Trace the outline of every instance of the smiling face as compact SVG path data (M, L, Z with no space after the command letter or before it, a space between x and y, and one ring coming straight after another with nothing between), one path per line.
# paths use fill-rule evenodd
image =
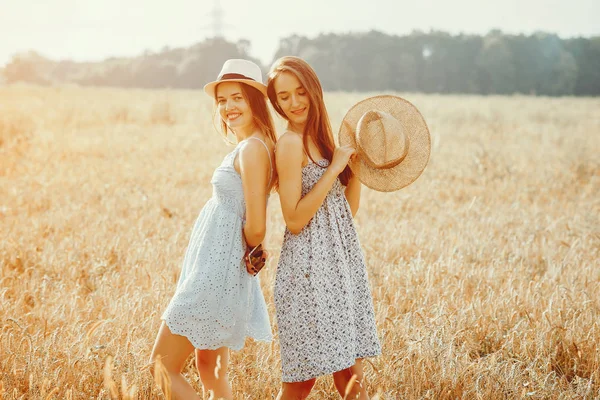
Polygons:
M248 129L253 123L253 115L251 109L242 92L241 84L237 82L223 82L218 85L216 91L216 99L220 116L230 129L235 132L238 129Z
M308 118L310 107L310 102L308 94L306 90L298 79L293 73L285 71L277 76L273 83L274 88L278 105L284 113L286 118L290 123L291 127L298 132L303 132L305 126Z

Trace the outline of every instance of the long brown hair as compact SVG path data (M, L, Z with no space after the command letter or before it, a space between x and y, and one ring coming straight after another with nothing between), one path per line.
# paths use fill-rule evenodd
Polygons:
M271 140L274 146L276 144L277 140L274 124L271 113L268 108L267 101L262 92L251 86L240 82L241 92L243 97L248 103L253 116L253 121L263 134ZM230 130L225 121L220 117L221 132L226 141ZM275 189L278 187L278 179L275 167L271 168L272 174L272 188ZM216 85L214 95L216 112L218 115L217 91L218 85Z
M309 158L314 162L308 150L308 139L310 138L317 147L322 156L331 162L334 154L335 146L331 125L325 105L323 95L323 90L319 80L315 72L309 64L300 58L291 56L285 56L278 59L273 65L268 75L267 92L270 101L273 107L283 118L287 120L285 113L278 104L274 86L275 79L283 72L288 72L293 74L297 78L308 95L310 105L307 120L303 134L303 143L304 149ZM339 176L341 183L347 185L352 175L351 169L347 166Z

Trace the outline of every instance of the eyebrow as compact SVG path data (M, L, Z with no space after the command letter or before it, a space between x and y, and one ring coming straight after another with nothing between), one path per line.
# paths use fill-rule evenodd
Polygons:
M230 97L233 96L241 95L241 93L239 92L234 93L229 95ZM226 96L219 95L218 94L217 99L221 99L219 98L224 99L225 97Z
M284 94L289 92L286 91L281 91L276 94L279 95ZM300 90L304 89L303 86L300 86L295 89L296 90Z

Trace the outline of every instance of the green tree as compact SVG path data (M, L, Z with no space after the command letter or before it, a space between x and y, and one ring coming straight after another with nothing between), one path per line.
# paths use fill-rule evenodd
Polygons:
M18 54L12 57L11 61L5 66L3 75L8 83L18 82L20 81L41 84L49 84L47 73L50 69L52 62L36 52L31 51L24 53Z
M587 96L600 94L600 37L592 38L578 38L565 41L565 49L572 55L577 67L577 76L573 93L576 95L585 95Z
M516 91L515 78L516 78L515 69L512 53L506 43L505 39L501 34L491 33L484 40L482 49L478 57L476 62L478 69L479 89L481 93L486 94L493 93L506 94L510 94Z

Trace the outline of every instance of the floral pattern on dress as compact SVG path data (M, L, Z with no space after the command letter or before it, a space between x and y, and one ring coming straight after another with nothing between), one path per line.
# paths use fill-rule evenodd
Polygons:
M293 234L286 229L277 270L274 296L281 352L283 382L298 382L329 374L352 366L357 358L373 357L381 354L381 346L377 335L373 304L364 258L349 206L344 194L344 187L338 178L315 215L299 234ZM321 160L316 163L310 162L302 169L302 196L306 195L318 181L329 164L329 160Z

